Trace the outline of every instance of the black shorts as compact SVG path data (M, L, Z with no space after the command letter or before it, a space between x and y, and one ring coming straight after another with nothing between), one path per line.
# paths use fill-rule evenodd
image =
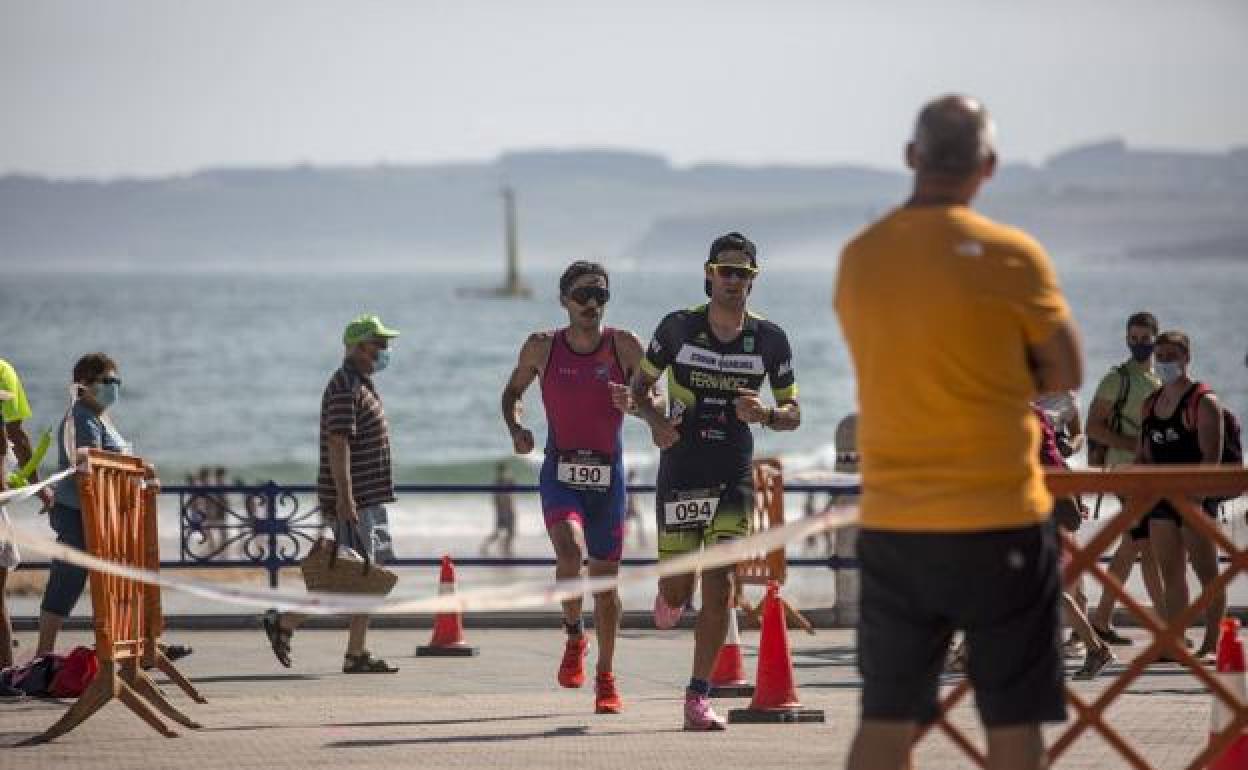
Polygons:
M1139 540L1148 539L1150 523L1156 520L1172 521L1178 528L1183 526L1182 519L1175 508L1168 502L1163 500L1147 513L1142 516L1137 524L1128 531L1133 540ZM1216 521L1218 519L1219 505L1216 499L1207 498L1201 502L1201 507L1207 515Z
M983 725L990 728L1066 720L1062 660L1059 648L1059 615L1060 581L1055 534L1050 524L1011 530L957 534L905 533L863 529L857 544L861 573L861 605L858 632L858 662L863 681L862 718L868 720L932 723L939 714L939 682L953 631L964 630L967 647L967 670Z

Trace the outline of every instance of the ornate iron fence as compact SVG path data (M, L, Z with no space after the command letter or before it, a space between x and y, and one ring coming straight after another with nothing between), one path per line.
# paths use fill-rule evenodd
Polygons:
M315 501L314 485L285 485L270 481L261 485L165 486L160 494L178 497L179 553L177 560L162 561L162 567L215 567L262 568L267 572L270 585L277 588L281 569L296 566L321 532L320 510ZM396 485L396 495L492 495L500 489L491 484L439 485L408 485ZM553 566L554 558L458 557L457 566L505 566L518 567ZM789 566L855 569L857 560L830 555L825 558L791 558ZM832 485L790 485L785 492L803 494L808 492L845 494L858 492L857 488ZM390 566L415 567L437 566L441 561L433 558L399 558L387 561ZM511 485L504 490L513 494L536 494L539 488L534 485ZM627 558L621 561L626 565L654 564L654 558ZM629 493L654 493L654 485L630 485Z

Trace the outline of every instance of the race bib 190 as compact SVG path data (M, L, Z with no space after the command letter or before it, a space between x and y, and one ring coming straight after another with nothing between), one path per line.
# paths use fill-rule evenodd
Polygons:
M612 467L593 455L567 455L560 458L557 464L557 477L560 482L573 487L600 490L605 490L611 486L612 478Z

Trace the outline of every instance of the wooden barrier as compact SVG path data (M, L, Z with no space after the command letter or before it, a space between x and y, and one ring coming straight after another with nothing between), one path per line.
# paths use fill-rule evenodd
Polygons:
M1248 469L1210 466L1196 467L1141 466L1112 471L1049 471L1046 479L1053 495L1112 494L1124 500L1123 509L1082 546L1068 536L1063 539L1072 556L1062 575L1065 586L1074 584L1084 572L1093 575L1151 634L1154 640L1090 703L1067 686L1066 698L1076 715L1048 749L1049 763L1053 766L1085 731L1093 728L1133 769L1150 770L1154 767L1105 720L1105 711L1144 672L1144 668L1163 654L1183 665L1206 687L1226 704L1232 720L1188 765L1188 770L1206 768L1248 725L1248 703L1244 703L1201 664L1181 641L1187 628L1206 611L1218 591L1225 591L1236 574L1248 570L1248 549L1237 549L1194 500L1208 496L1236 496L1248 492ZM1170 625L1135 600L1118 581L1098 564L1098 559L1162 499L1171 503L1186 525L1212 541L1229 563ZM963 681L942 699L937 725L978 767L986 767L986 756L960 731L948 721L947 714L970 691L969 681ZM921 741L931 726L920 729L913 743Z
M161 734L171 738L177 734L165 725L157 712L189 728L200 727L172 705L139 666L146 656L181 685L185 680L155 647L163 622L159 615L159 588L126 578L91 570L90 584L99 672L83 694L58 721L42 734L26 741L24 745L48 742L74 729L115 697ZM79 450L77 480L88 552L96 557L127 566L153 569L159 566L154 471L139 458L92 449ZM197 697L188 682L183 687Z
M783 464L776 458L763 458L754 461L752 469L755 491L755 504L751 513L749 533L754 534L782 526L785 522ZM747 627L761 627L761 606L752 606L744 598L743 589L745 585L767 586L770 581L783 585L787 577L787 558L785 548L781 548L754 556L736 565L736 604L744 613ZM784 599L780 599L790 626L814 634L813 624Z

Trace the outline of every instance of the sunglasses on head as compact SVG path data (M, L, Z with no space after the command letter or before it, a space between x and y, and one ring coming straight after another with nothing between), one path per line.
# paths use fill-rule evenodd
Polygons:
M610 290L604 287L594 286L584 286L571 289L567 292L567 296L578 304L584 305L588 303L591 299L596 301L599 306L605 305L610 300Z
M722 278L728 278L735 277L744 281L752 280L759 272L757 268L747 265L719 264L712 264L710 268Z

